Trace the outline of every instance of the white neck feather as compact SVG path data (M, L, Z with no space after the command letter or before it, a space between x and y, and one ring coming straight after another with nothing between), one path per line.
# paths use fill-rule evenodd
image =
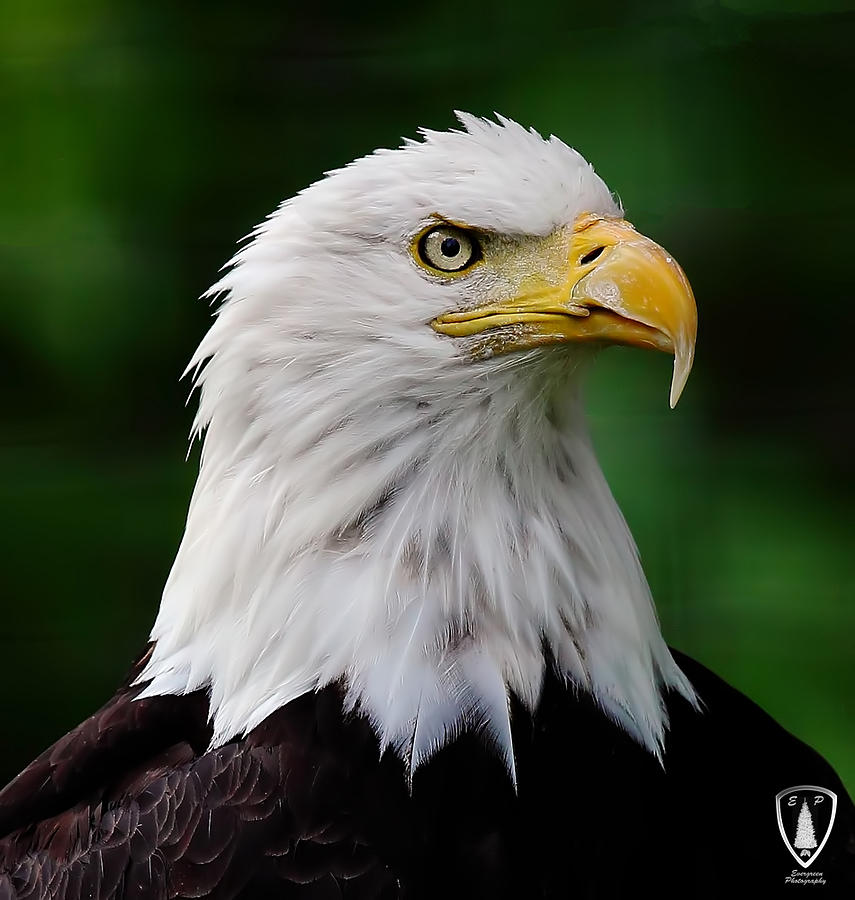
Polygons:
M558 351L509 358L504 368L486 370L450 407L405 389L379 404L370 395L342 397L334 416L313 408L303 381L303 403L278 404L292 413L272 434L258 428L259 420L211 419L185 535L152 634L155 650L140 680L152 679L144 694L183 693L208 686L216 745L253 728L272 712L304 693L343 679L349 704L369 716L384 747L391 745L414 769L463 728L482 730L514 772L508 704L509 690L534 708L549 655L565 678L595 694L603 710L658 755L666 722L661 692L665 686L693 696L662 639L632 538L604 480L587 435L570 362Z

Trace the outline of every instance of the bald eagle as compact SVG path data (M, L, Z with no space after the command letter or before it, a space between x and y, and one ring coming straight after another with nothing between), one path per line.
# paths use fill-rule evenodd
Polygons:
M624 343L674 354L671 406L677 402L692 365L697 324L693 292L675 259L629 224L609 189L577 151L501 117L492 122L460 113L461 129L434 133L357 160L284 202L253 234L208 295L224 300L190 364L200 396L193 435L204 435L200 469L182 540L145 653L111 701L40 756L0 793L0 898L211 898L623 897L648 889L659 896L720 898L734 889L765 897L782 890L795 862L773 812L780 791L813 784L837 799L831 829L818 814L798 831L827 890L852 889L855 834L852 803L831 767L732 688L663 641L635 545L595 458L581 405L580 376L599 346Z

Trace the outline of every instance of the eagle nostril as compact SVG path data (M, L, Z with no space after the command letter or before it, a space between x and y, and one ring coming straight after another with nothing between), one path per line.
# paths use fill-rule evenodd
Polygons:
M586 265L596 260L601 255L605 248L604 246L600 246L593 249L580 258L579 263L581 265Z

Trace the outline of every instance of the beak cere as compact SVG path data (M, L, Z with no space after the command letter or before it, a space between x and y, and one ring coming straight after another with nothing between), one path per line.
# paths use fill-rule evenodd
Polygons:
M439 333L460 337L488 332L488 347L496 353L566 342L593 342L633 345L673 353L675 358L669 405L675 406L691 370L697 329L697 313L692 290L680 266L659 245L640 234L626 221L583 214L574 223L570 240L566 278L549 289L518 297L514 301L443 315L431 323Z

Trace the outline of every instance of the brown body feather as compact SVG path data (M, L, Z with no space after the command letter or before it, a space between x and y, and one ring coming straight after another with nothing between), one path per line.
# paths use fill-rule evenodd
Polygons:
M553 897L622 897L654 878L659 897L721 897L735 881L758 896L776 896L794 863L776 830L774 793L794 784L819 784L839 793L838 820L815 866L826 874L825 896L852 896L855 891L855 810L834 772L818 755L780 728L759 709L698 664L677 655L709 707L700 715L680 698L670 697L671 727L664 768L602 715L591 700L550 677L535 717L512 704L520 791L515 795L502 764L477 736L464 734L418 771L410 794L401 762L392 753L380 757L376 738L365 719L343 714L340 692L332 687L284 706L246 737L210 751L205 693L134 700L137 688L123 687L109 703L38 758L0 794L0 898L83 900L191 897L258 898Z

